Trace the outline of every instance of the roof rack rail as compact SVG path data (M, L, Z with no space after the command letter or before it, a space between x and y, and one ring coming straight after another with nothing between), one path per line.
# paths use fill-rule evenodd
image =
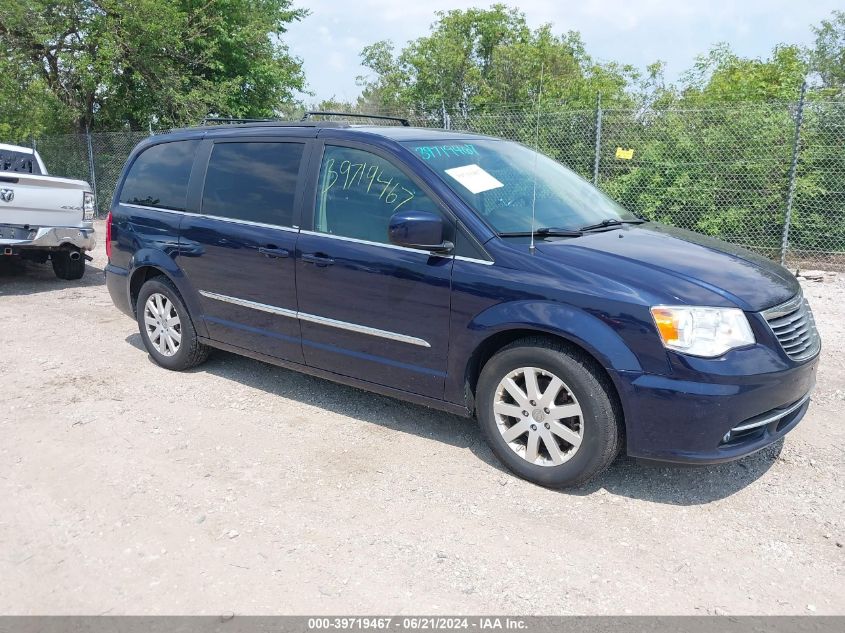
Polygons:
M338 116L364 118L372 119L396 121L405 127L410 127L410 123L408 119L400 117L372 114L329 111L308 111L304 113L301 121L309 120L313 116Z
M205 117L202 122L202 126L211 123L225 124L230 123L247 123L270 122L274 121L277 119L263 118L240 118L218 117Z

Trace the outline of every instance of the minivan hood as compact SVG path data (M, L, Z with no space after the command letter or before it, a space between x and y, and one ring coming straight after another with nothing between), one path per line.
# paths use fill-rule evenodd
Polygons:
M795 277L784 268L743 248L693 232L655 223L627 225L623 228L586 234L579 238L560 240L545 240L537 243L537 250L547 257L568 261L573 265L594 270L612 278L625 279L631 284L640 285L686 302L683 289L691 284L719 295L734 305L750 311L759 311L787 301L801 289ZM677 288L667 287L667 275L678 279ZM699 300L700 294L696 293L689 300Z

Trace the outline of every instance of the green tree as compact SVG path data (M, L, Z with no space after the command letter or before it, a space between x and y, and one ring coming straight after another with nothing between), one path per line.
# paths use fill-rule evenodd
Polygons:
M794 46L777 46L767 59L741 58L723 44L699 57L677 87L663 84L659 67L652 68L643 87L651 95L647 101L652 108L646 113L617 111L607 115L604 131L607 149L602 157L605 176L600 184L614 197L645 217L722 237L773 255L778 254L794 130L793 108L808 66L805 52ZM617 146L635 149L634 160L618 160L611 152Z
M529 28L524 13L497 3L488 9L455 10L438 13L429 35L419 38L397 53L390 41L379 41L365 48L361 54L362 63L372 74L359 79L363 87L362 99L386 109L408 109L422 115L438 116L443 108L450 114L466 114L504 105L528 104L537 98L542 73L544 101L564 101L572 108L594 108L597 93L601 92L607 102L631 103L626 90L639 75L631 65L596 63L587 53L578 32L555 35L550 24L534 29Z
M775 47L769 59L752 59L739 57L725 44L719 44L705 55L698 57L692 69L681 78L684 85L682 99L686 105L703 106L713 104L765 102L774 101L795 101L808 68L805 52L798 47L782 45Z
M134 127L178 125L211 114L238 116L268 116L293 98L293 92L305 88L301 62L290 55L281 38L289 24L306 16L305 10L292 8L290 0L131 0L24 0L0 4L0 57L4 65L17 67L28 79L29 99L49 96L66 111L73 126L80 130L95 123L105 129L127 124ZM0 111L9 110L15 93L0 92Z
M845 11L834 11L830 20L823 20L819 26L813 27L816 38L815 45L811 53L812 68L821 78L821 89L826 96L839 96L845 94Z
M0 142L8 142L28 144L33 137L39 136L46 130L64 130L72 124L73 116L47 87L42 78L32 73L30 69L0 58Z

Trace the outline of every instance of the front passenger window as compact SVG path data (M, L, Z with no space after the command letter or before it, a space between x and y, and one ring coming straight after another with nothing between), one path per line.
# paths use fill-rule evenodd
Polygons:
M322 161L317 192L317 203L315 207L314 230L318 232L380 243L388 243L388 226L390 217L399 210L426 211L439 214L437 206L414 182L392 163L368 151L336 146L326 146Z

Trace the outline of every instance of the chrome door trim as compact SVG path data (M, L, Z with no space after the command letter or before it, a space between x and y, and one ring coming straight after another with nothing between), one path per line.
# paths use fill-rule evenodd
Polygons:
M366 334L419 346L429 348L430 344L425 340L415 337L371 327L352 323L300 312L298 317L302 320L340 329Z
M332 327L397 341L422 347L431 348L430 344L423 339L390 331L301 312L230 296L203 290L199 290L200 295L211 299L278 315Z
M201 213L199 214L195 214L197 217L221 221L234 224L256 227L273 229L299 233L299 228L294 226L294 227L244 220L231 218Z
M197 213L179 210L160 207L153 207L129 203L118 203L123 206L153 211L158 211L175 214L179 214L192 217L216 220L234 224L264 228L275 229L285 231L299 233L299 228L295 226L291 227L287 226L231 218L201 213Z
M299 232L304 235L316 236L370 246L374 246L408 252L425 254L428 257L436 257L451 258L462 261L487 265L493 265L494 261L455 255L436 253L421 249L417 249L386 243L376 242L343 236L306 230L300 230Z
M185 211L163 207L155 207L131 203L119 202L119 205L127 207L153 211L157 211L174 214L196 216L197 214Z
M451 255L445 255L433 253L425 250L405 247L387 243L383 243L332 234L306 230L301 230L300 234L327 238L354 243L391 249L414 253L421 253L427 256L452 257Z
M203 290L199 290L199 294L203 296L211 299L257 310L291 318L299 318L296 311L270 305L230 296L220 294Z
M454 256L455 260L472 263L476 263L484 265L494 265L493 261L463 256Z

